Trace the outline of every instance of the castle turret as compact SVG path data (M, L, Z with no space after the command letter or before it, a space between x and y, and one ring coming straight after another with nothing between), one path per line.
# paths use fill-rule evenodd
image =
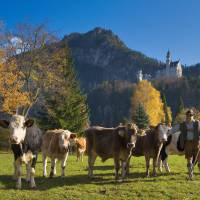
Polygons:
M171 54L169 50L168 51L166 57L166 75L169 76L170 67L171 59Z
M139 70L137 74L137 81L139 82L143 80L143 75L142 70Z

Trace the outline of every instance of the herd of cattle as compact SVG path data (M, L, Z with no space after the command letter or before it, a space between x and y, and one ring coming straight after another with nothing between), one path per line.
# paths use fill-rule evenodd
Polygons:
M77 135L67 130L59 129L46 131L44 134L31 119L27 120L22 116L17 114L12 116L9 121L4 120L0 120L0 127L9 128L9 135L11 146L14 156L14 177L16 181L16 188L21 189L21 164L25 162L27 171L26 178L27 182L29 182L31 188L35 188L36 186L34 178L35 174L35 167L37 160L37 156L40 150L42 151L43 163L43 176L47 177L47 157L51 158L51 166L50 177L56 176L56 161L61 160L61 176L65 176L65 167L68 155L72 144L76 145L77 153L77 160L83 160L83 155L86 150L88 157L88 173L89 177L93 177L93 168L97 155L104 161L113 157L115 170L115 180L119 179L119 172L120 166L122 171L122 181L129 172L129 164L131 156L144 156L146 163L146 175L149 176L150 159L153 158L153 176L156 176L156 167L159 162L159 168L161 171L162 162L167 171L170 172L169 166L167 162L167 158L168 154L181 154L177 147L178 140L180 133L178 132L172 135L170 133L170 128L164 124L159 124L155 127L150 129L142 136L137 134L137 128L135 124L121 125L115 128L107 128L96 126L88 128L85 132L85 138L78 138Z

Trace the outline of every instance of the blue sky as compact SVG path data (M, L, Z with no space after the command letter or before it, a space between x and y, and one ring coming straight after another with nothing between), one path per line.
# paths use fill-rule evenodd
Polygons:
M3 20L8 28L13 28L16 23L21 22L27 22L35 24L43 22L47 22L50 30L54 31L61 37L72 32L86 32L96 27L101 27L110 29L122 39L129 48L140 51L148 56L156 58L163 61L167 50L171 51L173 60L180 59L182 63L188 65L200 62L200 0L20 0L10 1L0 0L0 20Z

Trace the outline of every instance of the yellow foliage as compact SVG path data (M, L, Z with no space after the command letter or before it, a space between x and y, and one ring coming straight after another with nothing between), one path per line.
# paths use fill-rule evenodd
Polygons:
M132 103L131 111L132 115L133 116L139 103L141 103L143 106L146 112L149 117L150 125L155 126L159 123L163 121L164 121L164 117L163 104L160 96L160 92L153 87L151 83L146 80L142 80L144 81L139 82L136 87L133 95L131 103Z
M6 112L11 113L19 107L24 106L29 104L30 102L29 103L28 93L22 91L24 84L22 80L22 75L17 69L16 63L14 59L10 59L9 61L0 63L0 94L2 103L1 104L1 110ZM1 60L2 59L3 60L2 53L0 59Z

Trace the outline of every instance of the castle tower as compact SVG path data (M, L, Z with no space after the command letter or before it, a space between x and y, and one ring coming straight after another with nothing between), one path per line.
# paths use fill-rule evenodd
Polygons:
M143 80L143 75L142 70L139 70L136 76L137 76L137 81L139 82Z
M166 57L166 75L169 76L170 67L171 59L171 54L169 50L168 51Z

